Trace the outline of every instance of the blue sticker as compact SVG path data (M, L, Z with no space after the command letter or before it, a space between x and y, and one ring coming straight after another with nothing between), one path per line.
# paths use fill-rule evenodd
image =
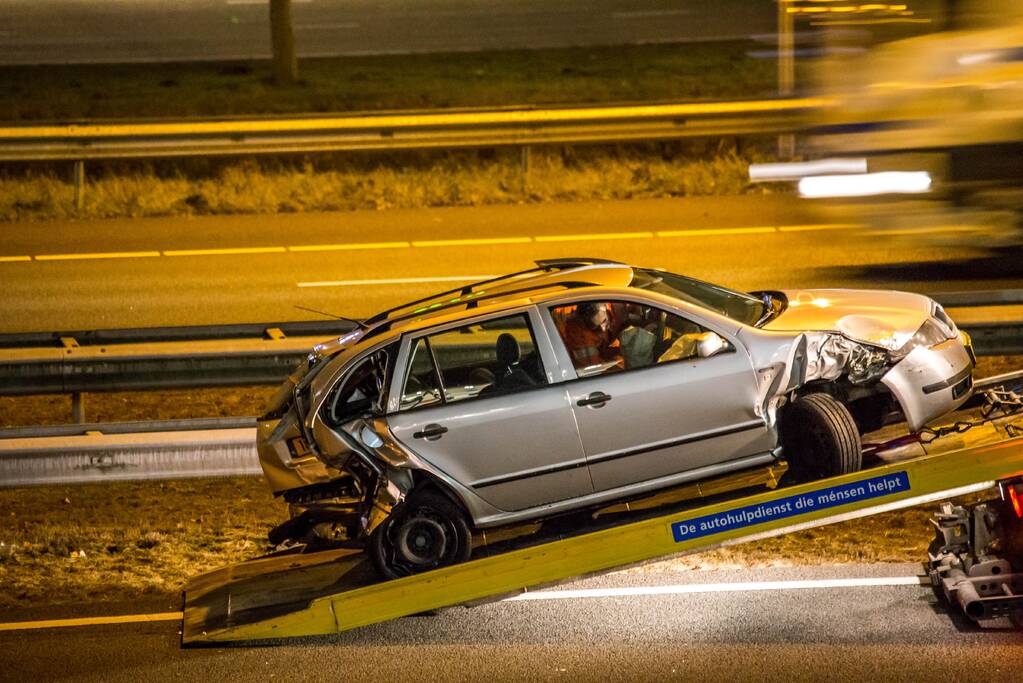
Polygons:
M671 527L674 540L680 542L805 513L910 490L908 472L903 471L827 488L718 513L673 523Z

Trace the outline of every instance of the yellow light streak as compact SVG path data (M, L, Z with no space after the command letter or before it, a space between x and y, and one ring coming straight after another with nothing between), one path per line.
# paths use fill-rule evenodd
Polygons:
M0 262L20 262L31 261L31 256L0 256Z

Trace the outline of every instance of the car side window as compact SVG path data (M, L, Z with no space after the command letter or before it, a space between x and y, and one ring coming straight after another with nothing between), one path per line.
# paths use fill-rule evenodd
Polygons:
M420 338L413 347L408 371L405 377L399 409L404 410L416 407L434 405L442 402L441 394L438 384L436 370L431 350L427 338Z
M408 378L417 377L420 386L425 387L429 377L441 376L441 391L429 395L429 401L417 399L417 387L410 387L407 379L402 399L402 410L437 402L453 403L469 399L506 394L547 384L546 375L538 353L527 314L518 314L497 319L474 323L437 333L416 342ZM427 360L417 367L417 358L421 355ZM420 354L420 349L429 348L430 354ZM436 391L435 383L430 389Z
M608 300L610 301L586 301L552 307L550 312L579 378L620 371L639 369L666 362L691 359L730 350L730 345L714 333L686 318L659 308L633 302Z
M387 380L397 349L397 344L392 344L365 357L338 382L325 402L321 414L327 424L336 427L357 417L369 414L382 414L385 410L384 403Z

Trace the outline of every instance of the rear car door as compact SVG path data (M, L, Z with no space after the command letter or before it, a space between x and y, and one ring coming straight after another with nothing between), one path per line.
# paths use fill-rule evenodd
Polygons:
M531 308L518 312L456 325L410 338L396 414L389 415L388 422L395 437L425 460L485 501L502 510L513 511L588 494L592 487L570 404L562 385L552 385L537 339L537 309ZM548 365L551 361L551 346L544 335Z
M561 361L574 366L577 378L566 384L596 491L604 491L704 468L709 476L717 466L767 454L776 444L774 433L756 413L756 379L751 360L734 336L719 333L725 344L715 356L699 357L696 344L711 330L695 320L637 298L596 302L603 305L606 313L595 317L606 326L606 339L592 332L580 335L579 310L591 315L593 308L581 300L543 308L543 315Z

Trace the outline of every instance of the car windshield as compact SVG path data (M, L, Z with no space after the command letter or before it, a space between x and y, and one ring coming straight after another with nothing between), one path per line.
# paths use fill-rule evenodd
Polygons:
M747 325L757 325L769 311L768 304L753 296L694 279L658 270L634 268L632 281L629 286L656 292L709 309L720 314Z

